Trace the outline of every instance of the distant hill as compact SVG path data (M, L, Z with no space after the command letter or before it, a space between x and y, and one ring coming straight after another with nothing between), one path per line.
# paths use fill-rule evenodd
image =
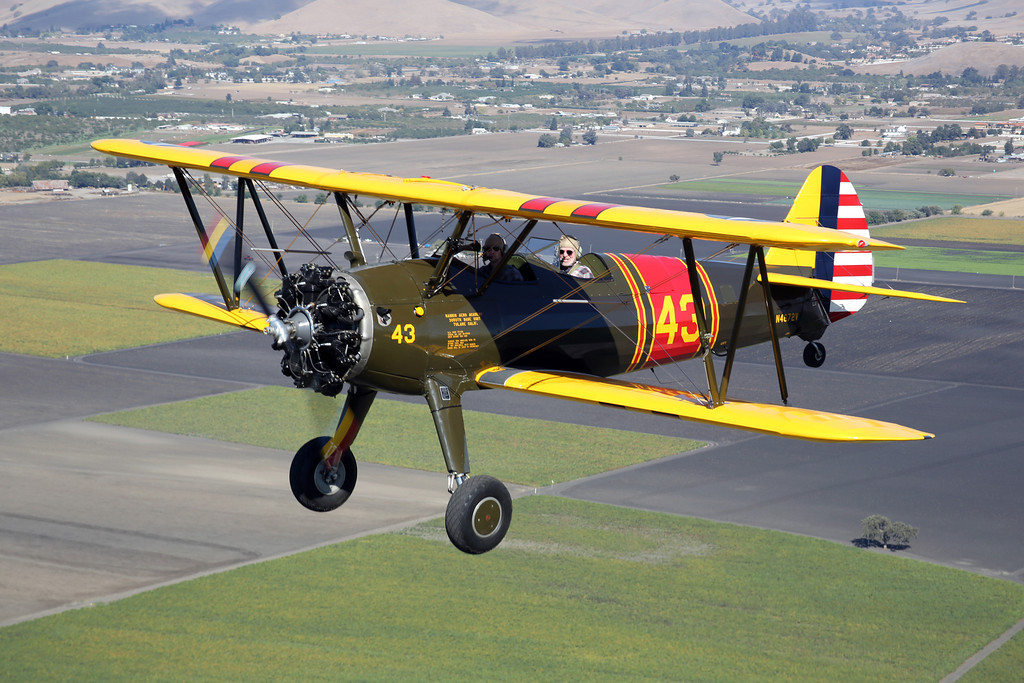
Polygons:
M0 8L0 25L41 30L59 27L70 29L91 28L113 24L152 24L168 19L193 19L196 25L227 24L260 33L348 33L354 35L477 37L503 36L520 39L608 37L627 31L690 30L755 22L754 18L720 0L565 0L555 3L544 0L380 0L357 2L350 0L27 0Z
M968 67L975 67L981 75L992 76L999 65L1024 67L1024 47L992 42L969 42L949 45L924 56L904 61L852 67L856 71L860 73L891 75L900 74L922 76L938 72L958 77Z

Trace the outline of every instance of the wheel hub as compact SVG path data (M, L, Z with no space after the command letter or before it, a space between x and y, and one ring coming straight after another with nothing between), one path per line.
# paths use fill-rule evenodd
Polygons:
M340 491L337 481L341 478L340 475L343 470L342 464L335 468L330 468L325 462L321 462L317 466L314 472L314 483L318 491L324 495L332 495Z
M473 528L477 535L482 538L486 538L494 534L500 525L501 519L501 506L498 500L493 497L488 497L481 500L475 507L473 511L472 520Z

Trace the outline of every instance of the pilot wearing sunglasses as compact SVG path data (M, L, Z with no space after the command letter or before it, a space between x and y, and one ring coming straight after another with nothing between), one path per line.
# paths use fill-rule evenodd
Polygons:
M483 248L483 258L486 263L479 271L480 275L485 278L489 276L492 270L501 260L505 251L505 241L499 233L492 233L486 238ZM505 265L494 280L506 282L523 281L523 276L517 268Z
M580 252L580 243L575 237L568 235L563 235L559 241L558 252L558 263L561 271L577 278L589 279L594 277L591 269L579 262Z

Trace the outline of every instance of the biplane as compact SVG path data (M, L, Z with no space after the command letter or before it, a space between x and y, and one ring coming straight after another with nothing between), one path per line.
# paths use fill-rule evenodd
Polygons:
M796 337L808 342L803 357L810 366L822 365L826 351L819 340L831 323L855 313L870 295L944 301L951 299L873 286L872 251L902 248L870 237L861 202L847 177L834 166L813 169L783 222L733 219L679 211L538 196L427 178L405 178L286 163L199 148L136 140L106 139L92 143L99 152L171 167L215 279L220 295L158 294L160 306L267 334L281 354L281 370L298 387L345 399L333 435L313 438L297 450L290 467L290 486L299 503L314 511L330 511L345 503L355 487L358 469L351 447L378 391L424 396L432 416L448 476L447 534L454 546L467 553L483 553L499 545L511 523L512 501L506 486L492 476L471 476L462 407L465 391L500 389L592 403L788 437L830 442L930 439L931 434L887 422L789 406L779 338ZM341 263L313 240L311 250L281 245L265 209L270 183L319 190L338 207L337 240L348 244ZM572 226L594 226L682 240L679 257L641 253L588 253L581 257L589 277L575 277L529 245L546 229L560 236ZM772 346L783 405L746 402L730 398L727 392L737 349L766 342ZM407 234L407 251L369 263L359 235L371 225L359 198L388 207ZM614 376L689 359L702 359L708 388L691 391L632 382ZM193 172L224 174L238 179L234 213L220 208L217 227L204 224L194 194L204 191ZM446 218L446 236L426 249L417 236L415 206L438 207ZM746 258L732 261L695 257L694 239L746 250ZM254 281L255 262L281 280L272 305ZM488 268L482 267L481 240L497 233L507 246ZM247 230L246 207L253 206L262 230Z

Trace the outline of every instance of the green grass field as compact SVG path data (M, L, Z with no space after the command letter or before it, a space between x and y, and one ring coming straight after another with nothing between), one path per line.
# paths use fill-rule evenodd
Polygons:
M473 470L527 486L540 486L567 481L698 448L704 444L690 440L484 413L466 410L465 420ZM342 402L311 393L282 387L268 387L98 416L92 420L117 425L203 437L293 451L313 436L333 431ZM370 411L353 448L357 460L431 471L445 471L436 431L425 401L419 404L378 398ZM234 414L259 415L267 419L253 420L240 430L225 425L223 416ZM557 439L558 457L550 457ZM490 438L494 434L502 434L502 439Z
M209 274L163 269L77 261L53 260L0 266L0 296L9 310L30 312L31 324L19 326L18 334L0 334L0 351L51 357L71 356L221 333L235 328L198 318L165 310L153 302L153 295L165 292L216 292L213 278Z
M1024 276L1024 252L1010 252L913 246L902 252L880 252L875 254L875 264L882 267L976 273L993 275Z
M872 228L872 235L884 239L896 238L945 241L953 241L1024 246L1024 220L1014 219L983 218L963 216L942 216L925 219L888 224Z
M112 602L0 629L0 677L9 680L281 680L484 680L769 680L938 681L1024 615L1024 586L909 560L894 555L781 533L540 496L516 500L513 526L503 546L483 556L469 557L449 547L440 519L402 532L369 537L164 588Z

